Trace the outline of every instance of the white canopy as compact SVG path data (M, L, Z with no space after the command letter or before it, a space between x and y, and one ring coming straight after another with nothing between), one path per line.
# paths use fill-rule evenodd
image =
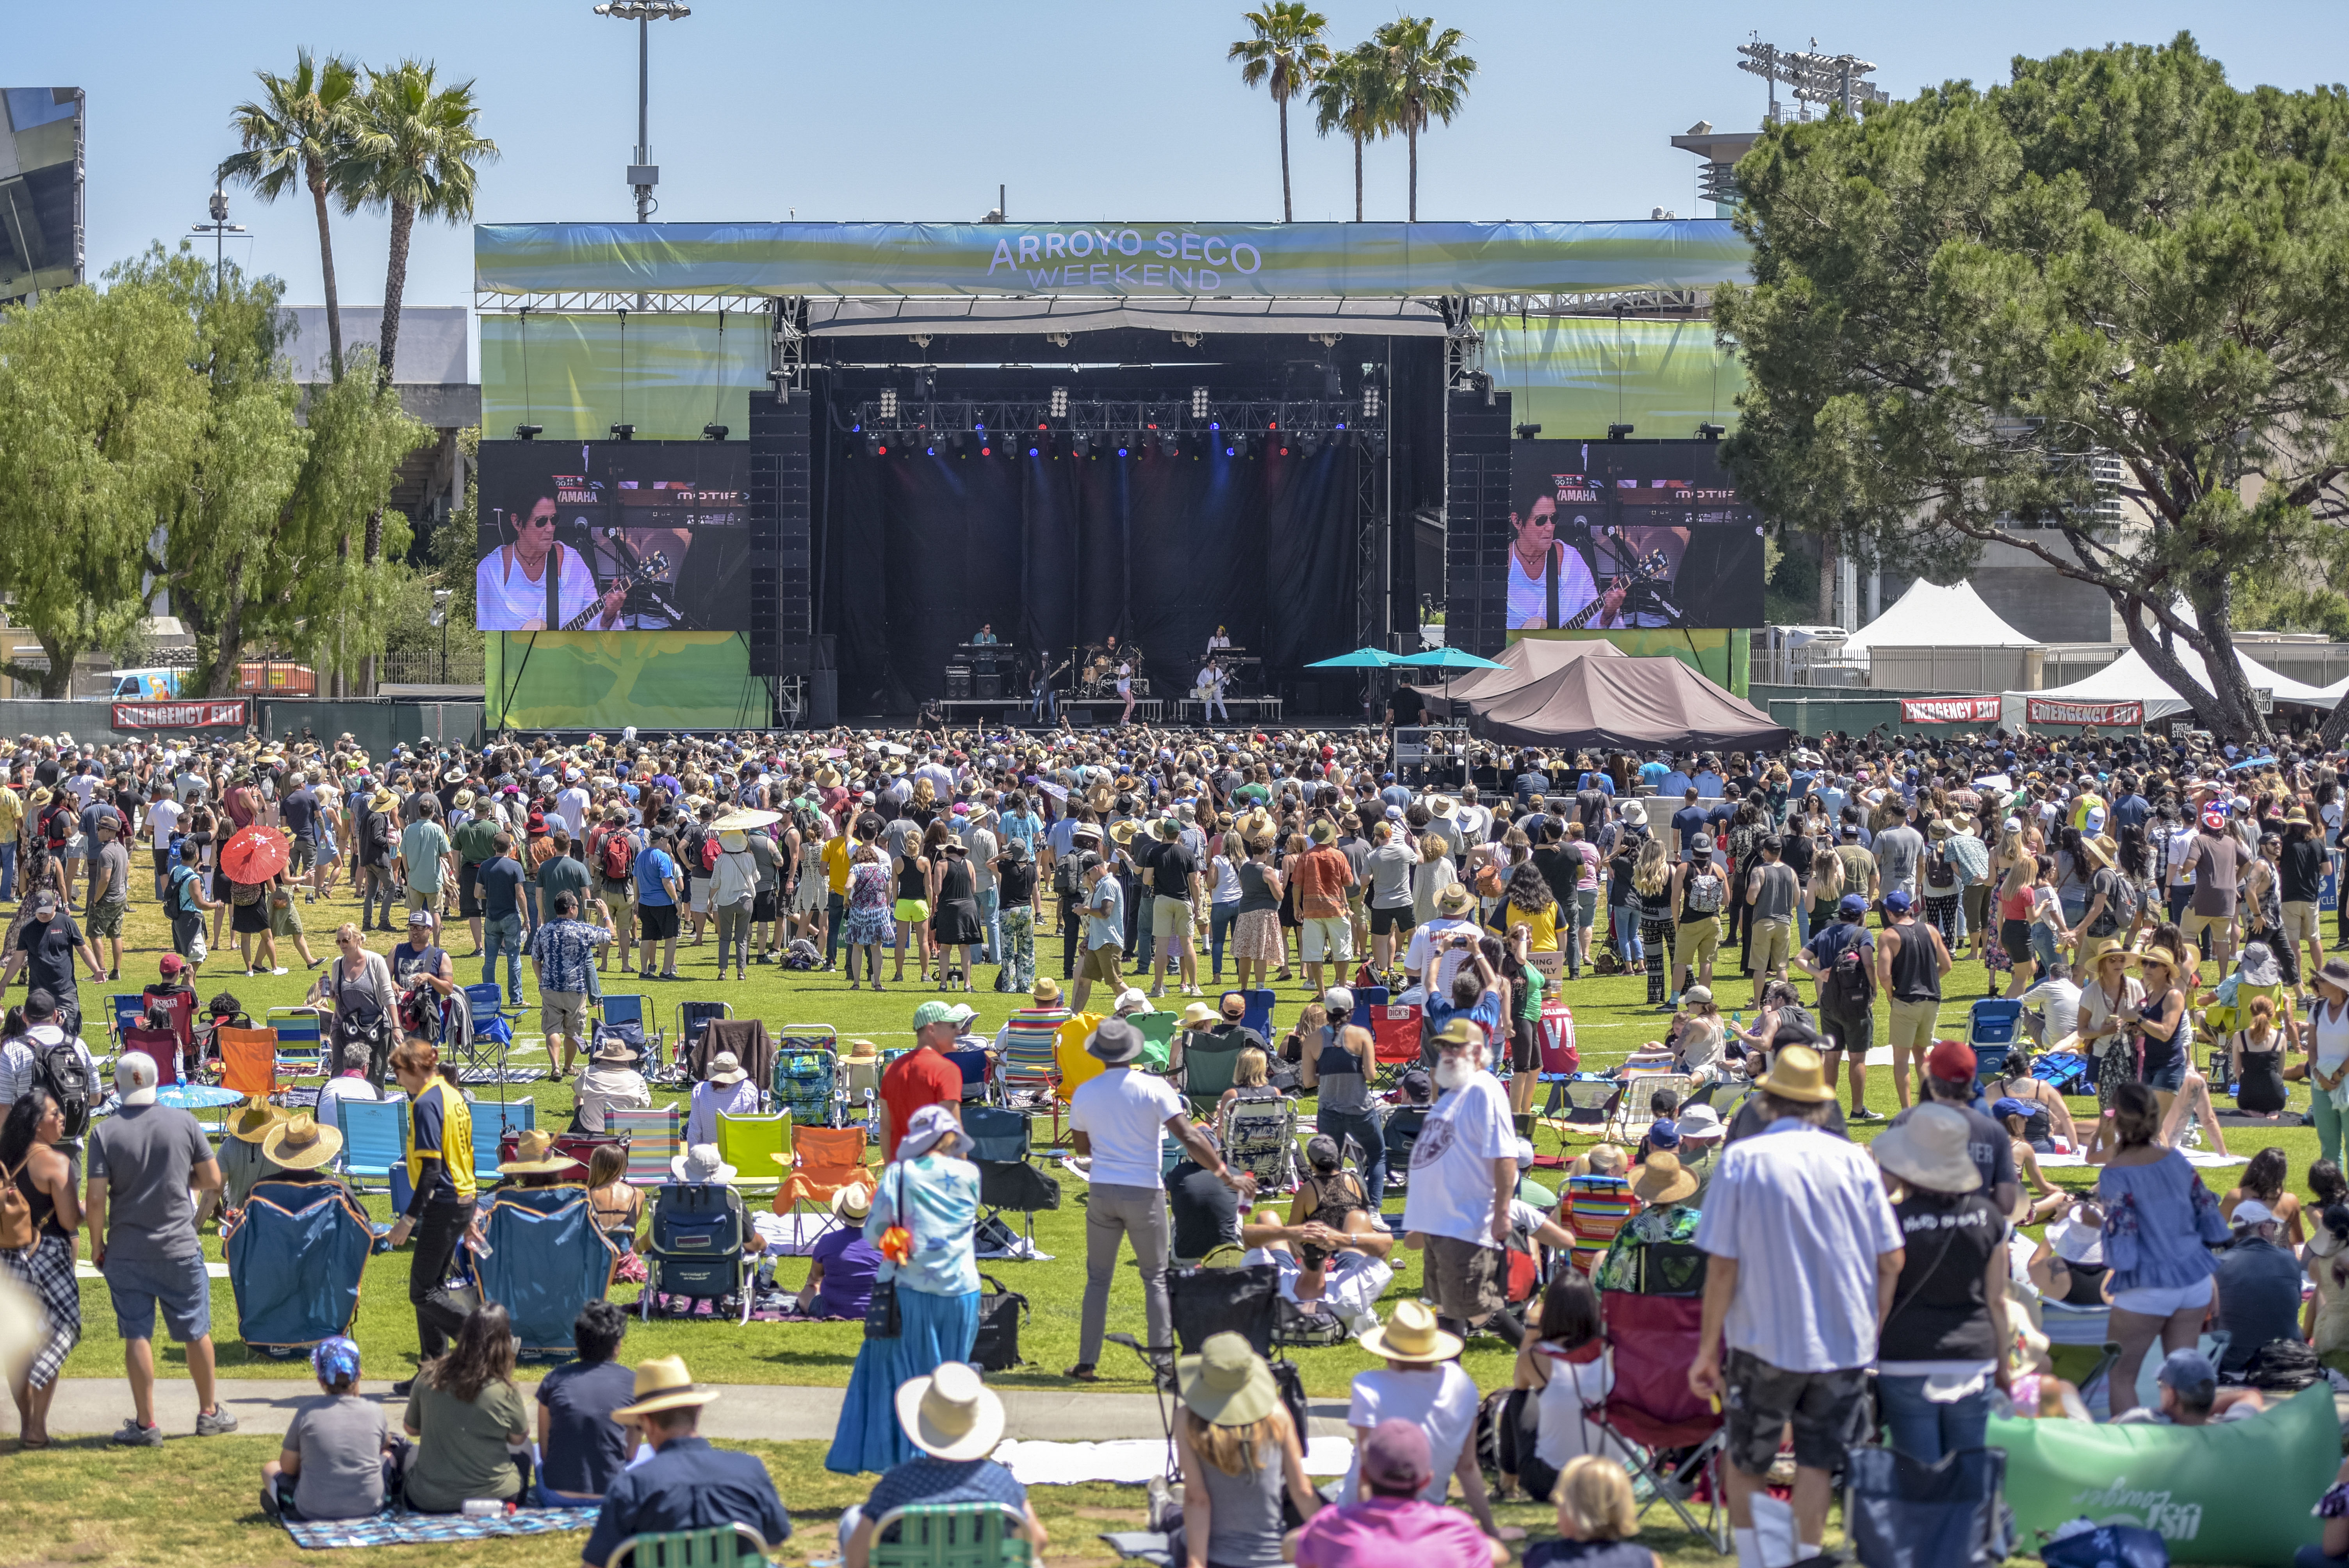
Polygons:
M2024 718L2027 697L2089 704L2140 702L2148 721L2188 711L2188 706L2132 648L2111 665L2068 686L2033 693L2013 692L2002 693L2002 719L2008 728L2017 727ZM2269 669L2237 648L2236 658L2252 687L2271 689L2275 699L2330 708L2349 684L2333 688L2315 688ZM2188 674L2197 681L2208 684L2208 668L2196 650L2180 642L2176 646L2178 656Z
M1969 581L1943 588L1920 578L1890 608L1846 640L1842 647L1847 659L1878 646L2023 647L2038 645L2036 640L2013 628L1983 602Z

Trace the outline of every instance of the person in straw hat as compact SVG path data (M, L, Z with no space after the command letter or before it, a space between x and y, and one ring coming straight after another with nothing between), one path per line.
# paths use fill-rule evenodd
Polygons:
M649 1084L636 1066L638 1057L617 1034L606 1034L595 1046L577 1083L573 1125L574 1131L601 1132L606 1130L608 1114L614 1109L647 1109L652 1104Z
M579 1161L555 1151L555 1136L550 1130L524 1129L517 1136L515 1159L501 1161L498 1186L526 1188L554 1186L559 1177L574 1176L585 1170Z
M254 1095L228 1119L228 1138L222 1140L218 1155L222 1179L222 1207L231 1211L243 1209L254 1184L274 1173L274 1168L266 1159L262 1147L269 1131L284 1121L286 1112L270 1104L264 1095Z
M333 1186L349 1199L349 1189L342 1178L328 1168L343 1150L344 1136L336 1127L318 1121L309 1110L297 1110L281 1118L264 1132L259 1152L271 1170L252 1190L252 1195L268 1197L264 1188Z
M639 1534L670 1532L742 1523L753 1528L771 1550L790 1540L792 1525L763 1462L753 1455L714 1448L697 1432L700 1409L719 1397L719 1389L694 1382L681 1357L666 1356L640 1362L635 1370L635 1401L611 1410L611 1420L637 1427L654 1452L650 1459L614 1477L581 1557L590 1566L606 1563L621 1542Z
M861 1185L849 1185L835 1191L830 1204L837 1223L818 1240L812 1251L810 1271L796 1303L802 1315L860 1320L865 1314L875 1279L884 1262L883 1253L864 1236L864 1225L871 1208L871 1191Z
M1970 1146L1975 1131L1957 1106L1929 1101L1883 1131L1870 1148L1888 1181L1899 1183L1893 1209L1903 1236L1917 1240L1905 1253L1879 1339L1878 1398L1892 1447L1921 1463L1935 1464L1948 1451L1983 1446L1992 1386L2008 1388L2005 1215L1989 1192Z
M1416 1495L1430 1503L1442 1503L1456 1473L1470 1508L1487 1534L1498 1540L1523 1539L1523 1530L1498 1528L1492 1514L1473 1439L1480 1398L1475 1382L1458 1364L1463 1338L1441 1327L1434 1312L1423 1302L1408 1299L1397 1303L1387 1322L1361 1336L1362 1348L1384 1360L1384 1366L1357 1374L1352 1380L1348 1421L1354 1436L1354 1454L1338 1495L1341 1502L1354 1502L1369 1495L1365 1466L1371 1436L1385 1422L1407 1420L1426 1433L1430 1462Z
M1719 1156L1694 1242L1709 1257L1699 1353L1687 1376L1693 1394L1726 1402L1731 1515L1741 1563L1758 1563L1752 1504L1776 1457L1783 1430L1792 1420L1797 1469L1793 1498L1798 1559L1817 1555L1830 1495L1830 1480L1857 1418L1877 1348L1878 1307L1902 1267L1903 1238L1874 1163L1863 1150L1824 1130L1835 1097L1817 1050L1793 1045L1778 1052L1770 1073L1756 1083L1763 1130L1733 1143ZM1810 1304L1800 1313L1786 1310L1790 1300Z
M717 1138L719 1115L740 1116L756 1114L761 1108L760 1087L751 1081L734 1052L719 1050L709 1057L705 1079L693 1087L684 1139L686 1144L715 1144Z
M1006 1417L999 1396L984 1385L978 1369L961 1362L947 1362L928 1375L908 1379L894 1395L895 1418L912 1453L882 1476L864 1502L845 1510L839 1525L845 1568L866 1568L879 1522L895 1510L910 1507L994 1502L1019 1511L1026 1521L1020 1532L1040 1555L1049 1537L1029 1501L1025 1487L1007 1469L988 1457L1002 1439Z
M1281 1557L1284 1531L1283 1492L1308 1521L1324 1505L1304 1471L1301 1439L1268 1365L1239 1333L1226 1331L1208 1336L1198 1354L1178 1357L1175 1369L1181 1401L1174 1433L1185 1492L1181 1504L1161 1503L1154 1487L1152 1526L1183 1541L1187 1562L1195 1564L1271 1563Z

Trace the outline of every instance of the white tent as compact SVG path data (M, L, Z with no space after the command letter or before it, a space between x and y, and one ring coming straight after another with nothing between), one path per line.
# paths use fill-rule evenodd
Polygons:
M2103 669L2065 687L2031 693L2012 691L2002 694L2002 723L2011 730L2023 727L2028 698L2087 705L2140 702L2147 722L2188 711L2189 706L2151 668L2134 648ZM2251 686L2271 690L2274 699L2329 707L2340 698L2341 688L2315 688L2266 668L2238 649L2235 656ZM2208 684L2208 670L2198 652L2181 642L2175 646L2180 663L2194 680Z
M2025 647L2038 645L2036 640L2013 628L1982 601L1969 581L1944 587L1919 578L1890 608L1844 641L1843 653L1847 663L1878 646L1960 647Z

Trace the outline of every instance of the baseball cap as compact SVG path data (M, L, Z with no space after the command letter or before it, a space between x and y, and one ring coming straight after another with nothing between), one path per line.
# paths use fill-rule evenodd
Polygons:
M1712 852L1713 845L1713 838L1709 833L1701 831L1694 834L1690 841L1691 852L1701 855Z
M331 1386L357 1382L360 1375L361 1360L359 1348L354 1341L343 1336L335 1336L323 1340L314 1348L310 1360L315 1374L322 1383Z
M1645 1140L1651 1149L1668 1150L1676 1149L1681 1141L1681 1132L1677 1121L1671 1119L1659 1119L1651 1122L1645 1135Z
M1341 1159L1340 1145L1334 1137L1325 1134L1318 1134L1308 1140L1305 1150L1308 1164L1317 1170L1330 1169L1339 1164Z
M433 923L433 917L429 911L422 908L417 908L409 913L407 923L410 926L430 926Z
M2190 1399L2207 1400L2216 1393L2216 1371L2209 1358L2197 1348L2188 1347L2171 1352L2163 1361L2157 1375L2158 1381Z
M1433 1474L1428 1437L1417 1424L1398 1418L1381 1422L1362 1443L1359 1472L1365 1482L1378 1491L1392 1493L1414 1491L1425 1486Z
M1976 1057L1971 1047L1960 1040L1943 1038L1934 1044L1927 1057L1926 1068L1929 1076L1944 1081L1971 1083L1976 1070Z
M1882 901L1886 910L1896 913L1904 912L1909 909L1912 902L1909 894L1905 890L1896 889L1884 894Z
M1847 919L1858 919L1866 913L1867 902L1864 896L1857 893L1847 893L1839 901L1837 909L1840 915Z
M2011 1096L2000 1098L1992 1106L1991 1113L1995 1119L2002 1119L2009 1116L2016 1116L2027 1119L2033 1114L2033 1102Z
M2277 1217L2273 1211L2265 1203L2256 1199L2246 1199L2237 1204L2230 1218L2230 1225L2239 1229L2251 1225L2273 1222Z
M2204 826L2215 830L2222 830L2227 826L2228 817L2225 809L2215 805L2204 809L2201 819Z
M1325 993L1323 1000L1327 1008L1350 1013L1356 1005L1351 988L1344 986L1333 986Z
M916 1010L912 1025L916 1031L943 1022L958 1026L977 1016L975 1010L968 1005L931 999L923 1003Z

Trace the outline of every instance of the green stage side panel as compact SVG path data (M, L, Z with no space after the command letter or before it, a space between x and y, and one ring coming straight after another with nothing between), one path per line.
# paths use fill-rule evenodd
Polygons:
M1537 631L1512 630L1506 634L1510 643L1525 638L1606 641L1613 644L1625 655L1634 656L1671 655L1678 658L1740 698L1745 697L1750 681L1750 637L1745 630L1707 629L1632 628L1609 630Z
M630 724L645 729L766 728L771 721L770 684L750 676L748 643L731 632L487 633L484 730L615 729Z
M543 440L605 440L614 423L631 423L638 439L695 439L712 423L726 425L733 440L748 438L748 393L768 384L767 317L753 313L573 315L533 312L527 315L481 315L482 434L489 439L508 439L518 423L540 424Z
M1485 366L1498 387L1512 393L1514 421L1540 425L1543 438L1604 439L1611 424L1630 423L1638 438L1692 438L1702 423L1736 427L1735 397L1744 383L1743 366L1732 351L1717 346L1710 322L1571 317L1482 316L1475 324L1485 339Z

